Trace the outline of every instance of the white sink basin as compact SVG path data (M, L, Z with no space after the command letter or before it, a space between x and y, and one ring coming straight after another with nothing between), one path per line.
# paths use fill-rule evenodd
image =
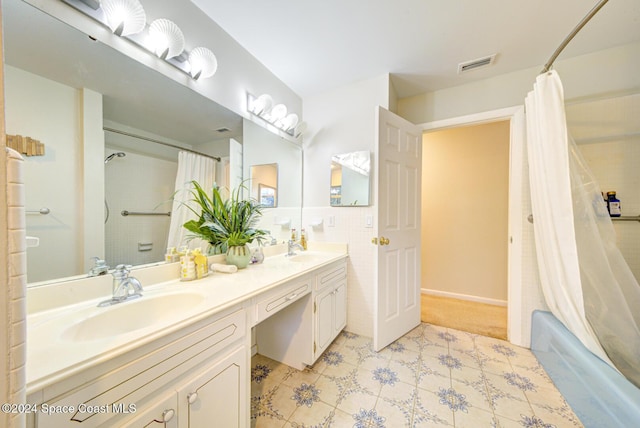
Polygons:
M186 292L182 293L165 294L151 297L144 295L137 299L102 308L97 308L95 314L70 326L63 331L62 340L76 342L102 339L119 335L147 327L159 322L185 313L204 301L204 296L198 293Z
M327 256L323 254L313 253L308 253L304 252L290 257L286 257L289 261L299 263L313 263L320 262L327 258Z

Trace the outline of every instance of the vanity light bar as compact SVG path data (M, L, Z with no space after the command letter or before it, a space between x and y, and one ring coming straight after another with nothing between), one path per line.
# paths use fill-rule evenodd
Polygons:
M165 62L171 65L196 80L210 77L216 72L218 64L214 54L206 48L200 47L193 49L191 53L183 51L170 58L166 58L156 55ZM61 0L65 3L109 29L105 12L102 8L99 0ZM154 53L154 48L149 46L147 34L151 26L145 23L143 32L121 36L119 36L130 41L142 48L146 51ZM196 61L199 65L197 69L193 68L190 59L191 54L195 52L198 54ZM174 33L181 33L179 29L175 25ZM117 31L113 33L119 35Z
M263 94L257 97L247 92L247 111L252 115L261 119L271 125L279 131L281 131L297 139L306 128L306 122L299 122L299 118L297 114L287 112L287 107L282 103L274 105L272 97L267 94Z

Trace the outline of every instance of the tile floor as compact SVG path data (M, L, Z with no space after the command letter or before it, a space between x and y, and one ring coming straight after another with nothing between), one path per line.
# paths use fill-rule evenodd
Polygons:
M578 427L582 425L530 351L499 340L424 323L377 354L373 351L371 339L343 332L313 367L299 371L259 355L252 359L251 426L296 428L319 427L393 428L406 427L526 427L545 428Z

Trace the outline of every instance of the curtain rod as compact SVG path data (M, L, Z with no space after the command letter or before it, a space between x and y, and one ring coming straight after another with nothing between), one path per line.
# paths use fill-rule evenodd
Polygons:
M196 151L165 142L147 137L141 136L123 131L112 128L107 127L103 127L103 130L110 132L119 134L155 143L173 148L184 151L192 153L209 158L213 159L220 162L222 158L209 155Z
M564 49L575 36L587 23L609 0L600 0L598 4L583 18L573 30L564 40L552 55L545 65L543 69L540 73L541 74L548 72L551 67L556 59Z

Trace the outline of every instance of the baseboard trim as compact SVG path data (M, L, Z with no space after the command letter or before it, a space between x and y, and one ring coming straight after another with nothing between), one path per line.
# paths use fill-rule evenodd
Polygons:
M507 307L508 305L506 300L501 300L463 294L449 292L437 290L421 288L421 293L424 294L457 299L482 303L499 306Z

